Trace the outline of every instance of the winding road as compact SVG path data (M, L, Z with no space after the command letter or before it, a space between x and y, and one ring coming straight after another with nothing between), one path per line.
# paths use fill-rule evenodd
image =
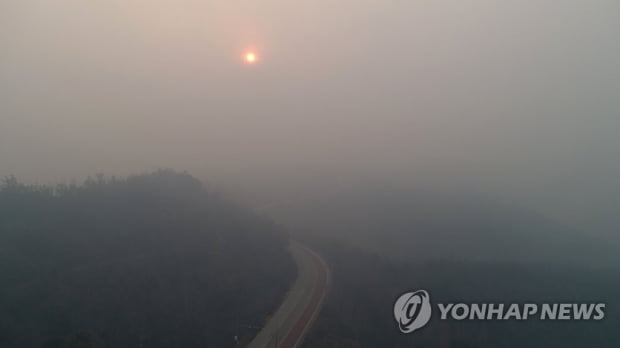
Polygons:
M248 346L248 348L290 348L299 347L304 337L318 314L327 290L329 271L324 261L314 252L293 240L288 248L296 263L298 271L296 281L287 294L284 300L276 312Z

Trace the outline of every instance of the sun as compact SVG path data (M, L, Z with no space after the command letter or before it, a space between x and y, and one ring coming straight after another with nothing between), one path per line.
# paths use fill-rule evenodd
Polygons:
M256 53L249 51L251 52L247 52L244 56L244 59L247 64L254 64L257 62L258 58Z

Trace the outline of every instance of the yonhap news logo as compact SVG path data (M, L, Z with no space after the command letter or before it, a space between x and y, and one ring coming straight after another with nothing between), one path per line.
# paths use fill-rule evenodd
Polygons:
M559 321L576 320L587 321L592 320L596 321L604 319L606 303L544 303L540 304L534 303L436 303L436 309L439 313L439 320L454 320L458 321L469 320L524 320L537 319L543 321ZM394 305L394 315L399 328L402 333L411 333L425 326L430 320L433 310L429 294L425 289L403 293L396 301Z
M426 325L430 319L431 315L431 307L429 295L425 290L417 290L419 291L405 293L398 298L394 306L394 314L400 330L404 333L410 333Z

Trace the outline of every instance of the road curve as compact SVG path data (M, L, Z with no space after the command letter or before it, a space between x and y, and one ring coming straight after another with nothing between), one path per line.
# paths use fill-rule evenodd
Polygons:
M314 252L300 244L292 241L290 245L289 250L297 265L297 279L287 294L284 300L276 312L248 346L248 348L294 348L300 345L305 334L312 324L320 309L327 290L328 276L328 269L324 261Z

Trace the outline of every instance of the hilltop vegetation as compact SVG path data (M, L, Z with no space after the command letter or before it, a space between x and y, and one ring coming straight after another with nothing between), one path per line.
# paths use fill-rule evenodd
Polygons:
M235 347L234 336L238 335L241 343L246 342L256 333L247 326L259 326L278 304L295 276L295 266L286 251L287 236L281 228L206 191L199 181L187 174L170 171L159 171L124 179L106 179L101 175L80 185L30 186L21 184L13 177L5 178L0 191L0 347L86 348L91 347Z

